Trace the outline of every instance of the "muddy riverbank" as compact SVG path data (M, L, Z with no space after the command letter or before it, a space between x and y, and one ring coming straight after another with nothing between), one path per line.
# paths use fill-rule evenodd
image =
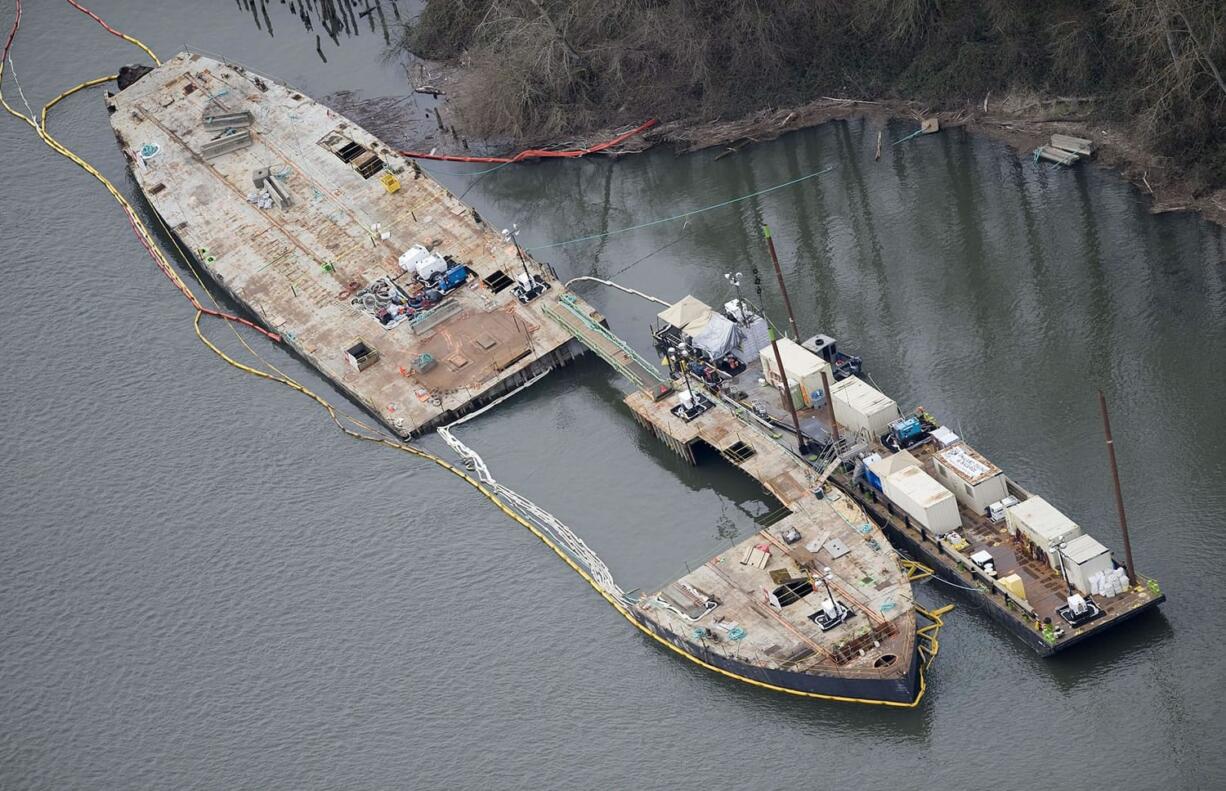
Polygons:
M958 127L1002 141L1026 157L1055 132L1093 140L1096 149L1091 162L1112 169L1152 198L1150 212L1192 211L1219 225L1226 225L1226 188L1209 191L1198 190L1184 174L1182 165L1141 145L1125 123L1092 119L1088 103L1075 98L1047 98L1011 95L994 100L989 94L982 103L937 111L918 102L894 99L870 100L821 96L800 106L763 109L736 119L707 120L692 118L669 121L602 153L614 157L645 151L656 146L668 146L679 154L713 150L715 158L736 155L752 144L773 140L785 134L836 120L868 119L882 125L893 119L914 120L917 129L922 118L937 117L943 130ZM566 140L475 139L466 135L462 117L451 111L447 92L459 86L457 68L435 63L418 71L420 83L443 91L431 108L397 128L407 150L466 155L510 154L529 147L583 148L609 139L624 131L626 126L601 128ZM378 122L383 111L378 108L346 108L369 118L373 109L376 127L388 125ZM875 144L864 151L867 159L876 157ZM882 139L883 151L897 141Z

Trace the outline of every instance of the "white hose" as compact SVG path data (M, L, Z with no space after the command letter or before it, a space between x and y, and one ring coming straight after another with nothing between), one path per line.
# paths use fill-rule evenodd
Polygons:
M671 307L671 303L632 288L626 287L611 281L591 276L578 276L566 282L562 287L569 289L572 284L579 281L588 281L595 282L615 288L629 294L635 295L667 307Z
M466 466L502 500L547 533L567 550L587 571L599 587L609 595L625 601L626 593L615 581L606 564L567 526L547 511L495 479L481 456L454 436L451 429L480 415L534 384L547 374L548 370L527 381L523 385L449 424L436 430L444 440L464 461Z

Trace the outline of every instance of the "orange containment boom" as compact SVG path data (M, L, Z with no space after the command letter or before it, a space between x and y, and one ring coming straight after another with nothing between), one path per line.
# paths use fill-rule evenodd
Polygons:
M446 161L499 164L507 164L531 159L546 158L575 158L602 151L640 134L657 125L658 121L654 118L633 129L604 142L588 148L572 150L555 150L533 149L524 150L511 157L492 157L451 155L405 151L398 151L401 155L413 158Z

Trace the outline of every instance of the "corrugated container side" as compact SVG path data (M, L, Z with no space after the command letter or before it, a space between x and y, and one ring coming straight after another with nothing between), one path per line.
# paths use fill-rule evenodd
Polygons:
M890 500L912 518L931 531L941 534L961 528L961 520L956 501L952 494L935 482L919 468L919 474L924 475L938 489L945 495L938 500L926 506L914 500L907 490L899 486L897 476L907 474L909 470L898 471L883 479L883 491Z
M897 403L858 378L851 377L831 386L831 399L834 405L835 419L855 433L866 431L873 436L879 436L887 430L889 424L899 416Z

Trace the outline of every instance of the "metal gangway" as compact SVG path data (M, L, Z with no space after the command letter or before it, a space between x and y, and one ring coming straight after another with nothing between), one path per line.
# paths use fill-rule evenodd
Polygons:
M591 317L578 304L577 298L571 294L562 294L556 303L546 302L542 305L543 312L558 323L585 346L596 354L636 386L651 396L653 400L659 400L672 392L672 385L656 366L644 358L602 324Z

